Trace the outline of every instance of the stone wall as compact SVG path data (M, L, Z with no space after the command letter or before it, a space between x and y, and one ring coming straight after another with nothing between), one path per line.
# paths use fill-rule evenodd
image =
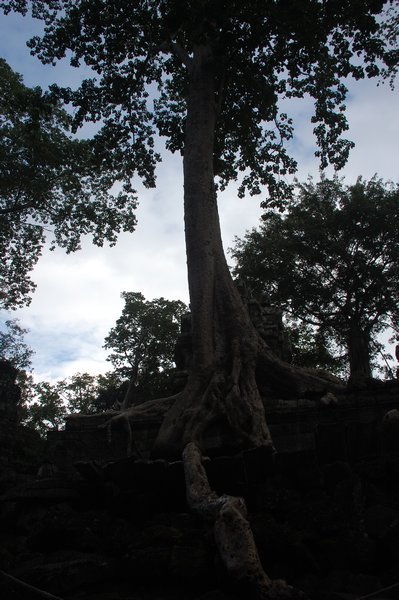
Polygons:
M349 393L340 397L336 403L325 404L319 400L299 399L295 401L280 401L271 406L265 403L266 417L277 452L281 455L312 455L321 466L338 460L352 463L383 455L387 450L384 446L382 422L385 414L390 411L399 408L399 382L392 381L367 390ZM128 455L129 439L127 424L111 429L105 425L113 413L88 417L77 415L67 418L65 431L50 432L48 436L48 448L50 459L62 469L70 470L74 462L85 460L96 461L103 464L109 461L121 459ZM132 429L131 456L142 459L149 459L152 446L161 423L157 420L136 421ZM399 453L399 437L397 448L390 446L389 453Z
M69 471L73 468L74 462L85 460L90 461L95 461L101 464L114 460L124 458L130 454L138 458L149 458L151 448L154 442L161 423L159 420L137 421L131 431L131 441L127 426L115 427L110 428L107 423L114 413L105 413L93 416L73 415L67 417L64 430L47 432L47 457L62 470Z
M380 456L385 452L384 446L382 422L385 414L389 411L399 407L399 386L395 381L393 385L388 384L377 390L370 390L359 393L342 396L336 404L325 405L319 401L300 400L296 401L285 401L270 409L266 408L267 419L276 448L279 453L315 453L320 464L325 464L339 459L352 463L375 456Z

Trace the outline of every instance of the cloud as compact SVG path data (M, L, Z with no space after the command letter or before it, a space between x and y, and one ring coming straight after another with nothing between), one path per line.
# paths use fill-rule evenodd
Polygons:
M106 360L106 353L102 348L105 337L121 313L123 302L119 295L123 291L141 291L147 299L163 296L169 299L181 299L188 302L183 219L181 161L171 156L161 164L158 175L159 186L154 190L139 189L138 225L135 232L120 235L117 246L99 248L92 245L89 239L84 240L81 251L68 255L59 247L53 251L45 250L32 274L37 287L30 306L17 311L17 315L30 331L26 341L36 350L34 364L37 378L51 380L70 375L79 370L99 373L111 369Z

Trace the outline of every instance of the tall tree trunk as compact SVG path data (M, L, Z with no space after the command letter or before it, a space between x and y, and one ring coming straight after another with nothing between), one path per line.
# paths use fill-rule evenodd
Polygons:
M306 390L324 392L333 385L309 372L296 369L276 357L255 329L231 277L223 250L215 191L213 165L216 116L215 80L211 49L205 45L194 48L189 77L184 155L184 206L188 277L192 318L192 340L193 358L186 388L173 399L161 399L147 405L149 412L154 411L165 416L153 449L153 456L172 459L178 458L187 444L194 441L205 453L230 453L257 446L268 446L272 452L273 445L266 422L263 403L256 381L256 371L261 369L270 389L285 396L297 397ZM147 410L146 404L112 418L112 423L132 421Z
M352 323L348 335L348 348L350 371L350 383L359 383L371 377L372 375L370 363L370 336L369 332L362 328L356 323Z
M190 76L184 154L184 191L185 229L189 288L192 314L193 364L185 391L167 415L159 433L155 450L157 454L180 454L187 442L195 441L207 450L224 447L226 451L249 446L272 445L265 419L263 405L256 386L255 373L258 345L257 337L246 310L234 286L225 258L222 243L214 183L213 160L213 147L216 115L215 82L211 53L206 45L195 48Z

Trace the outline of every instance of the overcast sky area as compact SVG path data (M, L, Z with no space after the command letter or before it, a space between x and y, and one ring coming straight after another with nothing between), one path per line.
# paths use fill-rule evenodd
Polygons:
M79 372L102 373L111 369L103 349L104 338L119 316L123 305L120 295L122 291L142 292L147 299L158 297L188 301L183 222L183 190L181 157L162 151L163 161L158 168L156 189L146 190L136 183L139 194L138 225L134 234L122 234L115 248L97 248L85 239L81 251L67 256L63 250L45 251L32 275L37 288L29 307L8 313L2 311L2 319L18 317L22 325L30 330L26 340L36 351L33 361L36 379L56 380ZM384 180L399 181L398 165L399 149L399 88L392 92L387 84L378 86L374 80L350 83L350 92L347 102L347 112L350 128L347 135L356 145L345 168L341 173L349 185L360 175L369 180L375 173ZM16 15L5 16L0 12L0 55L22 76L27 86L39 85L44 88L55 81L73 87L86 73L72 69L66 61L54 67L41 65L38 59L30 56L25 40L39 30L41 24ZM246 230L258 224L261 213L259 196L239 199L233 184L219 198L220 218L225 249L231 246L235 235L242 237ZM318 160L314 157L315 147L310 121L312 102L304 100L292 102L283 108L294 118L295 136L291 144L291 153L299 163L298 180L305 180L309 174L318 179ZM164 148L161 139L158 148Z

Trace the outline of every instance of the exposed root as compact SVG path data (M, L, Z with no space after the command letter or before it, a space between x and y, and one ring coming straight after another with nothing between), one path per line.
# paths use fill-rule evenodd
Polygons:
M209 454L217 452L232 453L253 447L268 446L273 451L273 445L266 421L263 402L259 392L257 377L259 373L265 384L264 391L278 397L298 398L309 392L319 394L322 398L328 391L336 391L344 388L339 383L325 379L307 370L294 367L277 358L270 350L256 331L253 335L235 336L230 339L229 353L222 352L219 364L211 365L201 370L194 365L184 390L178 394L168 398L154 400L122 410L111 417L104 426L110 434L112 427L122 427L127 433L127 454L132 454L134 443L132 425L141 421L159 421L160 427L151 457L167 458L173 460L180 456L183 449L189 442L196 442Z
M22 598L32 600L63 600L58 596L56 596L33 586L3 571L0 571L0 582L3 588L5 588L8 594L8 598Z
M180 397L181 393L169 397L151 400L137 406L134 406L117 412L104 424L100 427L106 427L110 422L115 423L127 419L125 418L136 420L162 419L176 400Z
M323 377L321 373L314 370L300 367L289 364L275 356L263 340L259 335L258 340L259 346L258 350L257 367L262 378L273 393L278 397L304 397L308 393L318 393L322 396L328 392L342 392L347 386L337 378L330 376Z
M180 395L180 394L166 398L158 399L146 402L140 405L121 410L113 414L113 416L104 423L98 426L101 429L106 429L108 443L112 442L112 431L113 427L117 428L121 427L127 432L127 449L126 447L127 456L131 456L134 450L140 457L140 452L135 443L133 432L133 425L135 421L156 420L154 419L162 420L169 409Z
M133 434L132 422L129 419L129 415L126 414L126 410L117 415L118 419L118 422L123 424L123 427L127 434L127 441L126 454L128 458L133 455L133 450L141 458L141 454L135 442ZM106 423L99 427L105 427L107 430L107 439L108 443L112 443L112 432L113 418Z
M214 535L219 554L228 573L234 580L245 588L253 598L260 600L305 600L306 596L281 580L273 581L266 574L260 561L252 531L247 518L247 512L245 502L242 498L225 495L219 497L215 492L211 490L203 464L201 452L196 444L190 443L185 448L183 454L187 501L190 508L197 513L206 521L213 524Z
M229 365L220 366L211 372L203 373L196 371L191 372L187 386L175 403L168 412L161 426L154 450L154 456L174 459L178 457L187 443L193 441L197 443L209 453L221 451L231 453L258 446L268 446L272 449L271 437L266 423L263 404L255 380L255 370L252 361L246 361L242 354L236 353Z

